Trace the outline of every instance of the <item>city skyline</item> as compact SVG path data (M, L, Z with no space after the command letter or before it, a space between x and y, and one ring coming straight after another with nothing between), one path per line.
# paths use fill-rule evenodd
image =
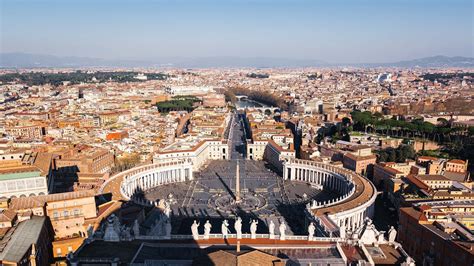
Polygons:
M155 60L172 57L191 58L214 57L261 58L285 58L295 60L317 60L335 64L348 63L386 63L439 55L472 57L474 45L472 39L472 3L468 1L415 1L393 1L381 3L373 1L356 1L349 3L338 1L291 1L227 1L223 3L212 1L187 2L155 1L150 2L114 1L102 1L98 3L87 1L40 1L2 1L1 34L1 53L25 53L100 58L111 60Z
M474 17L473 0L403 0L293 0L95 0L0 0L0 265L18 266L25 265L236 265L391 265L396 266L435 265L474 265Z

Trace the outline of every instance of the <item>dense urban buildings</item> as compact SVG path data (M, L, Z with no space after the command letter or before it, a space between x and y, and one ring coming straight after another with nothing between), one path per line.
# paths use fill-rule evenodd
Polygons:
M286 265L293 263L304 265L328 264L337 265L364 263L371 265L469 265L474 262L472 209L474 196L471 174L473 135L472 76L462 69L428 70L387 69L383 72L372 69L337 70L333 69L272 69L260 70L232 69L204 69L187 72L171 69L159 72L161 79L147 79L157 73L147 69L135 74L134 80L128 82L85 80L79 83L50 84L44 80L32 85L21 79L10 81L1 78L0 131L0 227L1 235L0 258L4 265L25 265L34 260L38 266L53 261L75 265L94 263L118 264L176 263L182 265L195 265L233 260L239 265L248 261ZM440 71L449 79L442 82L431 79ZM58 70L37 70L51 76L58 75ZM100 76L101 70L89 70L90 74ZM4 70L2 75L10 75L14 71ZM22 237L30 242L17 244ZM186 247L186 256L178 250Z

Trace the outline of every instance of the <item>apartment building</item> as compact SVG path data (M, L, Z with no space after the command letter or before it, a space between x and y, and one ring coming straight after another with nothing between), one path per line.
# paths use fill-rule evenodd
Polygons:
M407 253L411 256L421 265L474 265L474 236L471 229L462 222L462 216L469 216L473 210L474 202L470 201L448 201L444 202L428 202L400 209L399 227L398 231L399 233L398 240L403 246Z
M24 215L30 213L39 216L49 216L53 227L56 238L84 236L87 229L85 220L97 217L97 212L94 191L88 191L83 191L60 193L41 196L34 196L23 198L16 198L11 200L9 207L20 215Z

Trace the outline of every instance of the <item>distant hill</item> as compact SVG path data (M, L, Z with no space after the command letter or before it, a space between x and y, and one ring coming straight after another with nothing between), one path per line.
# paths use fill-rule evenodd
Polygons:
M270 58L260 57L252 58L230 57L210 57L192 58L170 57L162 58L151 60L110 60L97 58L75 57L62 57L49 55L45 55L21 53L4 53L0 55L0 67L5 68L29 68L52 67L62 67L66 68L83 67L165 67L163 66L190 68L232 67L253 67L257 68L280 67L289 67L324 66L328 65L327 63L319 60L305 60L278 58Z
M437 67L474 67L474 58L468 57L462 57L458 56L454 57L450 57L438 55L439 56L428 57L411 60L401 61L393 63L383 64L383 65L399 67L420 67L424 68Z
M0 56L0 67L5 68L29 68L52 67L66 68L83 67L130 67L151 66L149 62L142 61L122 60L109 60L97 58L79 57L63 57L59 56L35 54L21 53L2 53Z
M419 67L423 68L436 67L474 67L474 58L468 57L458 57L436 56L410 60L389 63L345 64L338 64L326 62L320 60L306 59L295 59L263 57L246 58L242 57L230 57L223 56L192 58L172 57L144 60L113 60L97 58L79 57L67 57L47 55L22 53L0 53L0 68L37 68L46 67L67 68L90 67L164 67L201 68L224 67L250 67L254 68L291 67L332 67L345 66L368 67L395 67L412 68Z

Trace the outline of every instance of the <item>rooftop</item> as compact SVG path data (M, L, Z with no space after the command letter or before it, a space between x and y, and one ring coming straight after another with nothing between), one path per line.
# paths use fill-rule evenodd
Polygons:
M48 202L62 201L67 200L90 197L94 197L96 193L92 190L83 190L85 191L68 192L64 193L60 193L47 195L33 196L21 198L15 198L11 200L10 209L18 210L42 207Z
M41 176L41 172L38 168L34 167L20 167L22 168L17 168L5 170L0 170L0 181L16 179L32 178Z
M37 242L39 238L46 220L46 217L33 216L31 219L24 221L20 223L15 227L11 228L7 233L0 241L0 261L4 261L19 262L31 248L32 244Z

